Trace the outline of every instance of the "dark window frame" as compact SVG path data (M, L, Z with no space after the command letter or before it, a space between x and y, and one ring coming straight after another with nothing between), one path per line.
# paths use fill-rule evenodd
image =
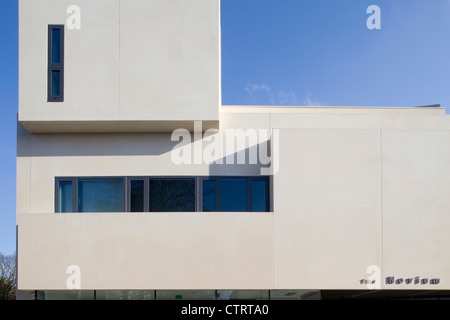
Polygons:
M149 213L150 200L148 195L150 191L150 179L158 180L163 179L173 180L182 179L194 179L195 183L195 212L207 212L209 213L226 212L221 210L221 201L220 192L222 180L233 179L242 179L246 180L247 211L239 211L241 212L252 213L252 181L265 181L265 192L266 212L272 212L271 202L271 178L268 176L124 176L87 176L71 177L55 177L55 213L60 213L60 197L59 188L60 182L64 182L68 181L72 182L72 213L78 213L78 181L85 179L93 180L116 179L123 179L123 185L124 189L123 196L124 205L122 213L131 213L131 182L135 180L144 181L144 212ZM216 181L216 211L203 211L203 181L210 180Z
M48 64L47 99L48 102L64 102L64 49L65 38L64 33L65 29L64 25L48 25ZM53 40L52 31L56 29L60 30L60 63L53 63L52 55L53 51ZM60 94L56 96L53 93L53 85L52 72L55 71L60 71L60 78L59 82L60 90Z

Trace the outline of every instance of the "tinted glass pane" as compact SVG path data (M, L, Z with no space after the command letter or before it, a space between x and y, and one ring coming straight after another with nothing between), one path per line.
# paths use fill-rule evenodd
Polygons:
M66 212L72 212L72 189L72 182L70 181L60 181L59 184L59 212L63 213Z
M266 197L267 196L266 191L266 181L252 181L252 211L255 212L264 212L268 211Z
M132 180L131 183L131 191L130 208L131 212L144 212L144 181L142 180Z
M215 290L158 290L156 293L156 300L216 300L216 294ZM198 319L199 317L192 318Z
M61 29L57 28L53 29L52 30L51 38L52 42L52 51L51 62L54 63L61 63Z
M52 70L52 96L59 96L61 95L60 86L61 74L60 70Z
M45 300L94 300L94 291L92 290L65 290L63 291L44 291L44 294Z
M221 179L220 194L221 211L236 212L243 212L247 211L247 179Z
M217 300L269 300L269 290L217 290Z
M195 212L195 179L150 179L150 206L149 210L152 212Z
M154 290L134 290L130 291L126 290L97 290L96 293L96 300L155 300L155 295Z
M204 180L202 184L202 211L207 212L212 212L217 210L216 207L216 181L214 180Z
M78 182L78 212L124 212L124 188L123 179L80 179Z

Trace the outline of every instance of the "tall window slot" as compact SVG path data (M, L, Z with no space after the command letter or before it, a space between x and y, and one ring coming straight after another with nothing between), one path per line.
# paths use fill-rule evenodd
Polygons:
M64 25L49 25L48 30L48 102L62 102L64 99Z

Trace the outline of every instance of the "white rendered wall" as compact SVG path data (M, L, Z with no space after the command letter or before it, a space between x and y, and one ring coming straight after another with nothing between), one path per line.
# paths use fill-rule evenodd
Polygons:
M380 279L384 289L449 289L450 258L447 253L450 225L448 217L450 181L450 122L447 116L428 114L414 115L406 111L395 114L350 114L346 113L302 114L268 112L242 113L222 113L221 118L221 132L234 128L279 129L279 169L273 179L273 213L226 213L54 214L54 178L60 176L206 175L211 174L235 175L259 173L252 165L174 165L169 154L176 142L170 142L170 134L30 134L19 125L17 201L18 221L19 289L65 289L67 265L79 263L83 270L82 286L86 289L167 289L171 288L208 289L368 289L359 280L369 278L367 266L380 266ZM386 284L384 279L389 276L400 278L416 277L441 279L438 285ZM143 270L152 270L152 276L148 276Z
M99 131L111 131L111 127L120 128L123 120L131 129L129 122L147 123L147 131L155 131L150 128L162 121L172 122L199 120L217 121L220 101L220 8L219 0L76 0L19 0L19 120L30 130L46 132L46 125L53 126L59 124L81 124L84 130ZM64 102L47 102L47 28L49 24L65 24L65 59ZM81 29L69 29L66 22L71 15L65 11L72 5L77 5L80 9ZM57 130L64 131L65 126L59 126Z

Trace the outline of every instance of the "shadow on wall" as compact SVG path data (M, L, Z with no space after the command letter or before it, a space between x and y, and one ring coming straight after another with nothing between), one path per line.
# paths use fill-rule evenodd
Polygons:
M172 142L172 133L123 133L69 134L31 134L18 122L18 136L17 157L65 157L88 156L158 156L173 152L170 156L173 164L208 166L210 175L232 175L253 176L268 175L269 169L273 162L270 153L270 140L263 141L257 144L249 143L246 136L233 136L234 142L230 144L226 137L216 133L215 136L220 136L220 143L214 144L214 140L201 140L203 136L187 132L184 139L174 137ZM254 146L245 148L249 144Z
M18 122L18 135L17 156L20 157L77 156L130 156L161 155L171 151L177 145L178 141L171 141L171 133L123 133L117 134L113 133L79 134L31 134L22 126Z
M266 175L270 167L271 163L270 150L270 143L267 141L248 148L229 154L209 164L209 174L212 176L224 176L228 175L237 176L257 176Z

